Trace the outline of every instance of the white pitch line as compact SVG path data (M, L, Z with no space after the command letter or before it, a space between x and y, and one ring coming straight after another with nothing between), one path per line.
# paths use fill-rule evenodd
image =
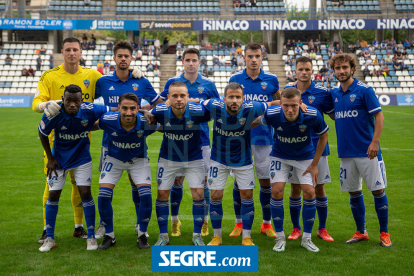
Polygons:
M409 115L414 116L414 114L410 113L397 112L389 111L384 111L382 112L394 113L406 115Z
M414 149L409 149L393 148L382 148L381 146L381 150L389 150L404 151L414 151ZM329 144L329 147L335 147L336 149L337 145L333 145Z

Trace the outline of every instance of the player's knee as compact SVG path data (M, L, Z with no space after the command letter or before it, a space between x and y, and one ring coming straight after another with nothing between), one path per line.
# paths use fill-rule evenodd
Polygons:
M307 200L311 200L314 199L315 195L315 190L313 186L312 185L308 185L304 187L303 188L303 198Z
M48 199L51 201L58 201L60 197L61 191L59 190L60 191L53 190L55 191L49 191L49 195Z
M168 201L169 196L170 192L171 191L163 190L158 190L157 195L157 200L164 201Z
M92 197L91 190L89 186L78 186L80 196L82 200L87 200L91 198Z
M253 198L253 190L240 190L240 194L241 198L245 200L249 200Z
M325 189L325 185L323 184L318 185L316 186L315 191L316 197L321 198L327 197L326 196Z
M295 184L291 184L291 197L294 198L299 198L301 194L301 192L302 190L300 185Z
M212 190L210 196L211 200L216 201L222 200L223 196L223 193L216 190L213 191Z
M349 192L350 196L351 195L357 194L363 191L361 190L357 191Z
M372 191L373 196L374 195L378 195L383 193L384 191L384 189L379 189L381 190Z

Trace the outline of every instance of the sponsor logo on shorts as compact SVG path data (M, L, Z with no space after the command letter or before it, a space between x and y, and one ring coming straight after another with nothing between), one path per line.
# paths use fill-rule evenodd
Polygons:
M90 182L92 181L90 177L85 181Z
M267 87L267 83L266 82L263 82L262 81L261 86L264 91Z
M81 123L85 128L88 124L88 120L86 119L84 120L82 120Z
M270 175L272 179L274 178L275 174L275 172L271 172Z
M355 98L356 100L356 95L355 94L351 94L350 97L351 102L354 102Z
M311 104L315 101L315 97L313 96L309 96L308 99L309 103Z
M48 179L48 183L50 187L54 187L53 186L55 179L57 182L58 178L55 176L53 176L49 181Z
M245 123L246 119L244 118L240 118L239 121L240 125L242 125L242 127Z
M212 178L208 178L208 182L210 186L213 182L213 179Z
M330 178L330 175L326 175L324 179L326 180Z
M162 179L157 179L158 186L159 185L162 183Z
M303 125L299 125L299 128L302 133L306 130L307 126L302 124Z
M249 184L249 186L254 186L254 182L252 180Z
M194 121L190 120L188 121L187 122L187 126L190 128L192 128L193 124L194 126Z
M137 133L138 138L141 138L143 135L144 131L142 130L138 130Z
M83 81L83 82L87 89L89 87L90 83L90 81L86 79L86 80Z
M139 86L138 84L134 83L132 85L133 90L136 91L137 91L137 90Z
M375 186L377 186L381 185L381 182L377 181L375 184Z
M290 171L288 178L290 179L293 175Z
M106 173L101 173L101 174L100 178L103 179L106 175Z
M150 181L152 179L149 177L147 177L146 180Z

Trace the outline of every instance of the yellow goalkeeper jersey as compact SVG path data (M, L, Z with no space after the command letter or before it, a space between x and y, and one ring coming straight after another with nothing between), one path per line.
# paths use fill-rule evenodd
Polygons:
M65 87L72 84L78 85L82 90L83 101L88 102L93 102L95 97L95 89L97 80L103 75L96 70L79 66L79 70L74 74L70 74L63 69L63 63L62 65L44 72L39 81L34 99L32 105L32 109L37 112L36 106L40 103L52 100L61 100L63 99Z

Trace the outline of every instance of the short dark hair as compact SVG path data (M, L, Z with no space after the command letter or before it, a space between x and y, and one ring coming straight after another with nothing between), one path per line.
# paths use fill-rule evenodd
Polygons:
M126 41L120 41L116 43L113 48L114 55L116 55L117 51L120 49L125 49L129 50L131 55L133 54L133 51L134 49L130 43Z
M244 93L244 89L243 88L240 84L235 82L232 82L230 83L225 87L224 92L224 96L226 96L227 92L227 90L231 89L232 90L241 89L242 93Z
M200 51L198 49L194 48L188 48L183 52L182 56L184 60L186 54L197 54L199 61L200 59Z
M180 81L176 81L172 83L171 83L169 87L169 89L172 87L185 87L188 92L188 89L185 83L184 83Z
M299 57L296 61L296 67L298 63L310 63L312 66L312 59L308 58L310 57L302 56L303 57Z
M77 85L73 84L66 86L64 92L64 93L68 92L69 93L82 93L82 92L81 88Z
M301 100L301 94L299 90L297 88L293 87L287 87L289 88L285 88L281 93L281 98L285 98L290 99L296 97L296 96L300 98Z
M135 94L131 93L126 93L122 95L121 95L118 100L119 105L123 100L131 100L135 102L139 105L139 100L137 96Z
M244 52L245 50L245 54L247 50L260 50L258 49L262 50L261 45L257 43L248 43L245 47Z
M65 43L72 43L77 42L79 44L79 48L81 48L81 44L79 40L77 38L71 37L67 37L69 38L64 39L62 43L62 47L63 47Z
M338 54L336 55L330 59L329 64L333 71L334 69L335 64L345 62L349 62L351 69L355 69L356 67L356 62L354 57L348 54Z

